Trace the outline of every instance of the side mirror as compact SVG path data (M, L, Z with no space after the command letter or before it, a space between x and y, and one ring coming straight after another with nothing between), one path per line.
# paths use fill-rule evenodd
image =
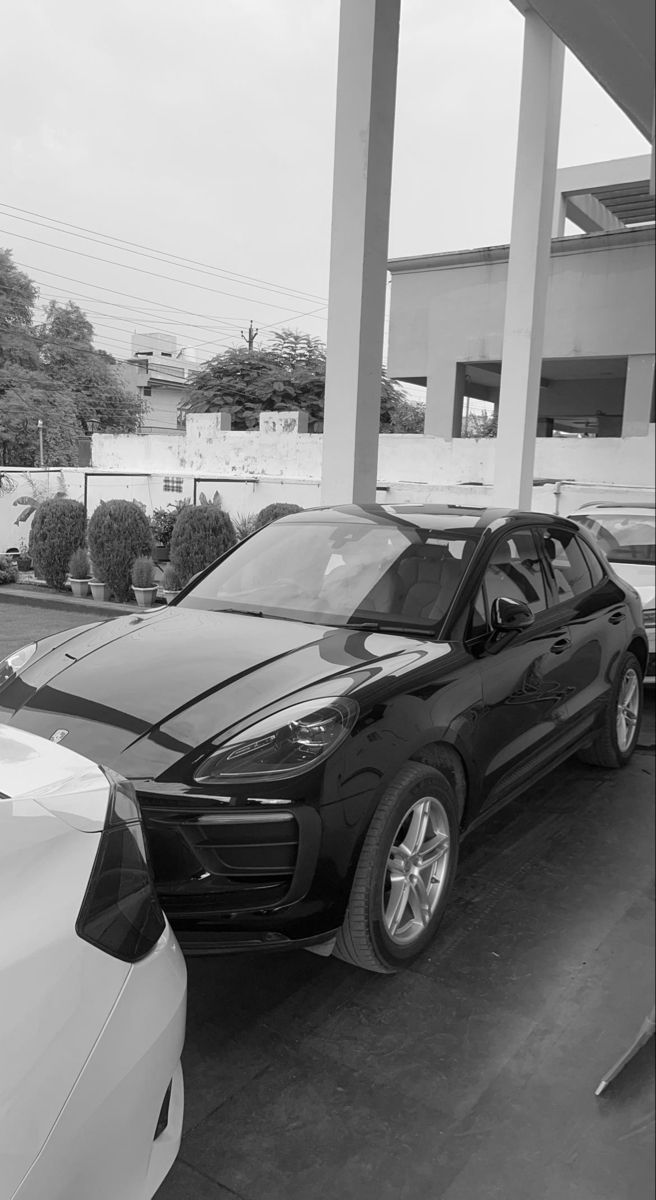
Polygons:
M518 601L505 597L498 597L493 602L491 610L491 622L493 629L496 633L518 633L530 627L534 622L534 615L529 605L522 601Z

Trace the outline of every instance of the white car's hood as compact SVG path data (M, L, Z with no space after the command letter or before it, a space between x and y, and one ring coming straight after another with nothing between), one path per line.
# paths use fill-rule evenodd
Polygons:
M0 805L4 800L23 798L35 801L52 814L84 831L102 831L106 817L109 791L108 779L98 766L76 752L36 735L5 725L0 725Z

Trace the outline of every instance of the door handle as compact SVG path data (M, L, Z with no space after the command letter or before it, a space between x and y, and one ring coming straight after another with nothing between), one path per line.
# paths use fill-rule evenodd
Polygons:
M623 611L619 610L614 612L610 615L608 619L610 624L616 625L625 619L625 615Z
M551 646L551 653L555 655L561 654L570 648L572 644L571 637L568 635L564 635L556 640Z

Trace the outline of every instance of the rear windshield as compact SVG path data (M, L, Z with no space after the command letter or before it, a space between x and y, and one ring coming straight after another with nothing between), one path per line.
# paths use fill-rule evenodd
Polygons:
M624 512L615 514L595 514L577 515L575 519L580 526L587 530L611 563L630 563L655 564L655 537L656 519L651 514Z

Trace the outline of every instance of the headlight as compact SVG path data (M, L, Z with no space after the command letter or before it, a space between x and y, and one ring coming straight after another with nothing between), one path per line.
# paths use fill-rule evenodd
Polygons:
M32 643L14 652L0 662L0 688L12 679L19 675L37 650L37 643Z
M245 782L257 779L287 779L299 775L326 759L346 738L355 724L359 711L357 702L347 697L307 700L280 711L258 722L227 741L201 764L194 777L197 782L220 781Z

